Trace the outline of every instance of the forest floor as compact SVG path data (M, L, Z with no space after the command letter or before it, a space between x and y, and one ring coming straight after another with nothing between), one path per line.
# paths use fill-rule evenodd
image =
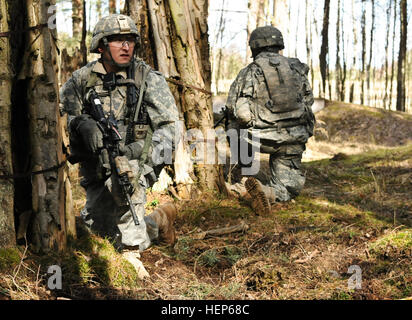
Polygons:
M108 240L80 233L78 239L72 241L66 253L37 256L24 247L0 251L0 299L125 299L409 299L412 295L412 127L412 116L404 114L340 103L329 103L325 109L316 114L318 120L315 137L311 138L304 156L307 181L302 194L291 202L277 204L268 216L256 215L246 201L227 198L212 192L207 193L200 199L182 203L176 223L178 240L174 247L154 246L143 252L141 259L150 275L148 280L138 280L132 266L119 255ZM63 290L47 290L47 268L51 265L62 266ZM206 238L198 237L201 231L236 225L246 223L249 229L241 232ZM148 211L173 198L167 195L149 192L147 205ZM74 200L78 213L84 202L84 192L75 184Z

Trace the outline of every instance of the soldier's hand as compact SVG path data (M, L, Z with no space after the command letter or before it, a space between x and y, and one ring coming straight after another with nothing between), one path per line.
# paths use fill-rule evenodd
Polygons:
M141 142L137 141L124 146L125 145L120 145L119 147L119 151L122 156L126 156L129 160L139 159L142 154L143 150L143 147Z
M98 154L103 147L103 136L101 131L97 125L97 121L93 120L91 116L86 114L83 114L73 119L70 123L70 128L71 132L76 132L78 136L80 136L85 149L89 153L94 154Z

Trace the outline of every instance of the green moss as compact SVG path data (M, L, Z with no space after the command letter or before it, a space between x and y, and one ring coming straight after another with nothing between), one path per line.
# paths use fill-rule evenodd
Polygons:
M214 248L203 253L200 257L200 264L208 267L212 267L216 265L220 260L216 250Z
M342 291L337 291L332 295L332 299L335 300L353 300L353 297L352 297L350 292Z
M371 244L370 245L370 251L377 254L386 254L389 247L391 250L395 250L401 253L406 252L412 250L412 229L408 229L400 231L393 233L391 233L380 238Z
M19 264L21 260L20 251L16 248L0 248L0 272L11 270Z
M201 300L205 299L206 298L217 289L213 286L205 283L192 283L190 284L189 284L185 291L183 293L184 296L190 299Z
M178 260L185 260L189 258L189 252L193 242L195 241L192 238L183 236L178 238L177 242L174 247L175 251L175 258Z

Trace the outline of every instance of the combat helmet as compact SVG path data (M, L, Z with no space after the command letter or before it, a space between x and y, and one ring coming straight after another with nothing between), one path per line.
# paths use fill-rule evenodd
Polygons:
M265 26L256 28L251 34L249 41L249 45L251 49L255 49L265 47L273 46L278 47L280 51L285 48L282 33L276 28L272 26Z
M140 36L135 23L130 17L122 14L112 14L107 16L100 19L96 25L94 29L91 43L90 48L90 53L99 53L98 50L100 40L106 39L106 42L108 36L120 34L132 34L136 36L136 42L138 43L140 39Z

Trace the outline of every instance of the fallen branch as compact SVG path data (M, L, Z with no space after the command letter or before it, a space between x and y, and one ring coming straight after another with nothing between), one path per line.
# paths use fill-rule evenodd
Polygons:
M249 226L243 221L241 221L241 223L237 225L222 228L214 229L198 233L193 235L193 238L196 239L201 240L211 236L218 236L236 232L243 232L248 230Z

